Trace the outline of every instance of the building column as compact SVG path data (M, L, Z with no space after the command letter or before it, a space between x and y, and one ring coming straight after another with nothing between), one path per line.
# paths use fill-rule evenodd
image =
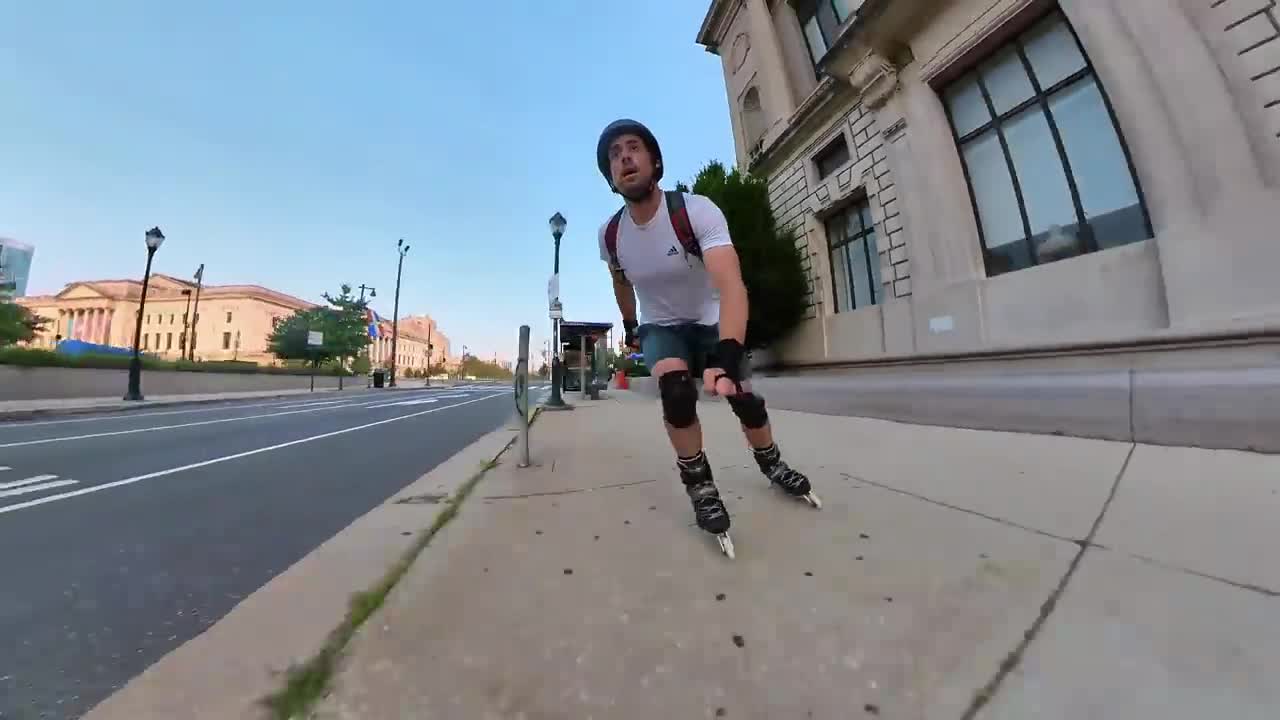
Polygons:
M765 0L748 0L748 9L752 38L758 38L759 46L758 51L763 53L762 62L757 63L758 72L764 75L761 89L770 107L766 115L770 122L769 132L777 125L785 123L796 109L796 101L787 72L785 60L773 21L773 17ZM736 97L729 100L736 105Z

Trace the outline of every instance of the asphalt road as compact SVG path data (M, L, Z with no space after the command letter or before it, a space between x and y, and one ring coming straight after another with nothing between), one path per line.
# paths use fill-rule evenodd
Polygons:
M509 385L485 387L359 392L333 395L0 424L0 719L77 718L170 651L216 622L240 601L354 520L511 416L513 409Z

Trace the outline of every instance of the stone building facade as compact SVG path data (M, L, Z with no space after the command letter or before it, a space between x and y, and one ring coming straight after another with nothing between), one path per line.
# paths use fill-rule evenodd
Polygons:
M195 342L195 359L202 361L236 360L269 365L278 361L268 350L268 338L277 324L297 311L315 307L314 303L257 285L205 285L199 289L198 314L195 310L196 283L162 274L151 275L142 325L140 349L159 358L173 360L187 356L187 343ZM97 280L72 282L56 295L19 297L16 301L49 321L31 346L53 348L57 341L72 339L124 348L132 347L142 286L139 280ZM428 344L432 346L430 367L446 367L451 343L428 315L401 318L396 352L400 356L399 369L424 370L428 365ZM390 320L379 319L379 337L370 344L370 359L374 366L389 367L393 334ZM187 317L196 317L195 328L187 326Z
M787 364L870 361L1083 346L1188 341L1273 327L1280 314L1280 243L1275 241L1280 214L1280 11L1273 0L713 0L697 38L722 61L739 166L768 179L775 215L797 233L811 281L811 316L778 350Z

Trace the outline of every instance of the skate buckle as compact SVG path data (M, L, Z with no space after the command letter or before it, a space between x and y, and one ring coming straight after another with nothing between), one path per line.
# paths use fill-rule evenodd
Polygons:
M716 538L723 553L731 560L735 558L734 546L728 533L717 534Z

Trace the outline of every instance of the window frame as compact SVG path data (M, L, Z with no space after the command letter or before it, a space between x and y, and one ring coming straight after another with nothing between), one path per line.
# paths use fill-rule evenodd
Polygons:
M830 50L835 38L836 31L847 21L848 17L842 18L834 0L792 0L792 8L795 13L808 54L814 67L815 76L821 77L821 73L818 66L819 62ZM816 55L804 28L808 20L817 17L819 31L823 38L826 47L821 55ZM823 24L819 5L824 3L828 6L832 16L836 21L836 26L828 29Z
M869 216L873 215L869 197L863 196L832 213L824 219L823 224L828 246L827 255L832 282L832 300L833 314L840 314L839 290L835 281L834 259L835 251L863 239L862 247L864 256L867 262L865 280L869 287L871 300L870 304L859 306L856 301L856 289L854 268L847 260L848 252L842 253L845 263L845 275L848 279L851 295L847 312L853 312L866 307L874 307L883 303L877 301L876 283L873 274L873 261L879 267L879 247L873 258L870 249L870 243L865 241L870 237L877 237L878 233L874 220L868 225L863 220L863 207ZM833 241L831 223L837 219L841 219L844 231L838 241ZM860 230L852 235L847 229L850 218L855 219Z
M810 158L817 174L817 180L822 181L838 172L843 167L851 163L853 159L853 155L850 149L848 141L843 132L839 132L827 143ZM838 164L834 165L829 172L823 172L823 160L827 159L836 155L840 148L843 148L844 159Z
M1029 214L1016 168L1005 136L1004 125L1033 107L1038 107L1048 125L1068 186L1079 232L1077 239L1080 252L1076 257L1100 251L1088 218L1084 212L1079 188L1056 121L1049 107L1050 100L1063 90L1091 78L1098 91L1130 173L1148 240L1154 236L1154 228L1136 165L1106 88L1076 30L1061 7L1056 4L1034 17L972 62L952 80L936 89L950 128L969 193L987 276L991 278L991 252L988 248L978 204L978 195L963 151L966 144L990 132L996 134L1014 190L1024 234L1020 241L1027 249L1031 264L1027 269L1041 265L1033 246ZM1055 17L1068 31L1084 63L1083 67L1047 88L1041 86L1027 55L1023 38L1047 20ZM1032 96L1002 113L997 113L989 91L978 70L981 65L1009 49L1013 50L1033 91ZM946 91L972 83L978 88L990 117L985 123L963 135L959 135L953 114L945 96Z

